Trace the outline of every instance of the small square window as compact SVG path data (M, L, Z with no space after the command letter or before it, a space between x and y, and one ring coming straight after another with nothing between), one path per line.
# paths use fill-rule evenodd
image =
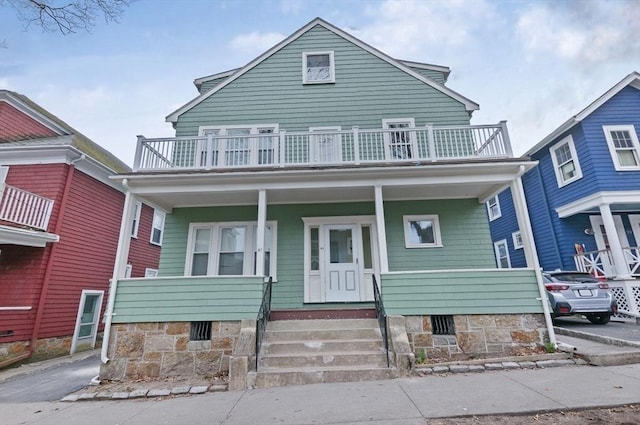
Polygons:
M559 187L561 187L581 178L582 178L582 174L572 136L567 136L567 137L549 149Z
M512 237L513 241L514 249L521 249L523 248L523 244L521 232L519 231L512 233Z
M158 270L156 269L149 268L145 268L145 277L157 277L158 275Z
M406 248L442 247L442 243L440 233L438 215L425 215L423 216L403 216L405 239L405 244Z
M152 229L150 243L157 245L162 245L162 240L165 221L165 213L155 210L154 213Z
M640 144L633 125L613 125L611 126L603 126L604 132L615 167L617 171L640 170Z
M306 52L302 53L302 61L303 83L307 84L335 83L334 66L334 55L333 51L328 51L326 52Z
M498 197L497 195L488 200L486 204L487 205L487 209L489 217L489 220L492 221L501 217L501 210Z

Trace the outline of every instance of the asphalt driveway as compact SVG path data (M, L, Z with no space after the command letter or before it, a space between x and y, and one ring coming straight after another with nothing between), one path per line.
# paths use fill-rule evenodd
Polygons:
M559 317L554 320L554 326L573 331L583 332L609 338L613 338L638 343L640 344L640 325L628 322L618 321L614 318L607 325L596 325L592 324L585 318L575 316L570 317Z

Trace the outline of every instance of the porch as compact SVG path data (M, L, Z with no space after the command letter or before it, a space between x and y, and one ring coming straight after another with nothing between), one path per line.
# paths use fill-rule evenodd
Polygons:
M270 127L252 129L246 128L228 129L224 135L219 131L205 131L206 135L195 137L160 138L150 139L139 135L134 163L133 171L180 170L210 170L246 168L293 167L316 165L326 166L395 163L435 162L445 160L512 158L512 151L505 121L493 125L457 126L446 127L429 125L422 128L409 127L378 129L361 129L355 126L351 130L321 129L311 131L289 132Z
M53 209L54 201L27 191L1 182L0 187L0 244L11 244L35 247L43 247L50 242L55 242L59 241L59 236L46 232Z

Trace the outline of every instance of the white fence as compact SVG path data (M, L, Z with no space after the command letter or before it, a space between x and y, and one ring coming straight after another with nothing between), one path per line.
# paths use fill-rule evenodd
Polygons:
M30 227L37 229L46 231L53 207L53 200L48 199L6 184L0 184L0 220Z

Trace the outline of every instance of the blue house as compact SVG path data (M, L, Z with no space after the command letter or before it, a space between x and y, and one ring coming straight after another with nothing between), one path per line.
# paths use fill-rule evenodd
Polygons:
M546 270L562 269L583 271L613 280L611 286L622 313L639 317L640 291L640 167L640 73L634 71L588 106L552 132L524 155L538 161L538 165L525 173L522 178L537 251L541 266ZM498 268L517 268L525 266L522 242L516 221L510 188L486 202Z

